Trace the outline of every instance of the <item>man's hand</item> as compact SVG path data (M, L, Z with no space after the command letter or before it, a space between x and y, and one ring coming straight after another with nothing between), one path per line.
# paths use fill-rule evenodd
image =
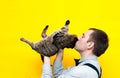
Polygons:
M62 61L63 59L63 53L64 53L63 49L60 49L56 56L56 59L54 60L58 61Z
M44 64L50 64L50 57L46 56L44 56Z

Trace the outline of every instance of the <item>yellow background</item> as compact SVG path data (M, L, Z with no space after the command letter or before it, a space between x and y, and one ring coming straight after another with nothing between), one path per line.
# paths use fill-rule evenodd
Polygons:
M93 27L101 29L105 31L109 35L110 45L105 54L100 57L99 58L100 63L103 71L102 76L102 78L120 78L120 62L119 64L120 53L119 49L120 45L120 34L119 36L120 30L120 1L118 0L1 0L0 3L0 78L40 78L42 71L42 62L38 53L31 49L31 47L25 43L24 43L19 40L21 37L25 37L27 39L31 41L36 42L42 39L41 36L42 29L46 26L44 25L48 25L50 26L47 32L47 34L49 34L63 26L66 20L69 19L71 22L69 28L70 28L69 33L74 34L80 35L84 32L89 28ZM74 65L74 58L79 58L79 54L73 49L65 49L65 55L63 63L65 68L71 65ZM55 57L54 55L52 58L51 56L51 64L52 64Z

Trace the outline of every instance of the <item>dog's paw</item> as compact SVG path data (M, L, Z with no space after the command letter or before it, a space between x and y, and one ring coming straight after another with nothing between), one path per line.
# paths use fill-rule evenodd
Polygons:
M21 42L22 41L26 40L24 38L20 38Z
M65 24L66 25L70 24L70 21L68 19Z

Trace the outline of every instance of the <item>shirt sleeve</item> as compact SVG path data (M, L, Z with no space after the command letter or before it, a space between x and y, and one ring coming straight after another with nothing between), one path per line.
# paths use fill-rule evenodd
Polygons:
M54 78L58 78L62 73L65 69L63 68L62 64L63 63L59 61L55 61L53 67Z
M43 64L42 71L42 77L40 78L52 78L52 70L50 66L50 64Z

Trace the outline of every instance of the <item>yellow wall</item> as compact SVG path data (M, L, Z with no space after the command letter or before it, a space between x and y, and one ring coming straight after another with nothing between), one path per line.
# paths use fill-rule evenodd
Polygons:
M79 35L80 35L84 32L89 28L91 27L95 27L103 30L108 33L110 42L110 45L108 49L105 54L100 57L99 56L99 60L103 70L102 78L120 78L120 74L119 73L120 69L120 65L119 61L120 53L119 49L120 45L120 34L119 36L120 30L120 1L118 0L1 0L0 3L0 78L40 78L42 67L42 62L40 58L39 54L32 50L30 46L20 41L20 37L24 37L34 42L36 42L42 39L41 36L42 29L48 24L50 26L47 32L47 34L49 34L64 25L65 21L68 19L71 21L69 33L73 33ZM73 49L65 49L64 61L63 62L65 67L69 66L70 65L74 65L74 63L73 59L79 57L78 53ZM53 59L56 57L54 56L52 57L51 58L51 64L53 63Z

